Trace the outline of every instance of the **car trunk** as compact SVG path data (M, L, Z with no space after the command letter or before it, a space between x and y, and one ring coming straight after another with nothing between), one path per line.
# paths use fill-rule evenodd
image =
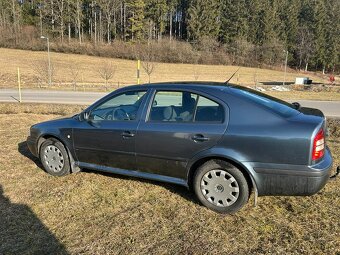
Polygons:
M322 152L322 156L319 155L320 157L316 159L313 159L313 155L315 152L316 154L315 149L317 150L323 148L324 151L326 148L326 138L328 134L326 118L321 110L318 109L305 107L302 107L298 110L303 114L304 118L305 118L313 122L315 126L315 127L312 134L311 135L311 140L310 153L311 157L310 164L316 164L322 160L324 154ZM301 115L298 116L302 117Z

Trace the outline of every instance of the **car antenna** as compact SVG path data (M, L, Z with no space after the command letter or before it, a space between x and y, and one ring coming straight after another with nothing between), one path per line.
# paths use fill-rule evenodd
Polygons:
M231 76L225 83L227 86L229 83L229 82L240 69L242 67L239 67Z

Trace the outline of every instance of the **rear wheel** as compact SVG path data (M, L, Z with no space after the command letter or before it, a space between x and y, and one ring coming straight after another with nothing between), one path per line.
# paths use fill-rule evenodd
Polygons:
M249 187L246 178L240 170L231 164L222 160L209 160L197 169L194 178L194 190L200 202L207 207L219 213L233 213L241 209L248 200L249 196Z
M70 174L70 161L66 149L62 143L56 139L52 138L50 138L43 142L40 148L40 159L46 171L50 174L56 176L61 176L65 175Z

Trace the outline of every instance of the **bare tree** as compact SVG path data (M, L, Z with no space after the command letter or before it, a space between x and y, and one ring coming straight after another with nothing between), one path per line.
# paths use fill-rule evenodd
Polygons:
M110 81L113 77L116 71L116 67L112 62L106 61L108 62L105 62L99 67L98 72L100 74L101 78L105 80L105 88L108 89L107 84L108 86L109 79Z
M73 87L73 90L76 90L78 78L79 78L80 72L79 64L77 63L73 63L69 65L68 71L70 75Z
M148 81L150 84L151 79L151 76L155 69L156 65L155 61L154 63L155 58L155 54L152 48L153 47L148 47L146 51L141 53L142 66L144 70L148 76Z
M193 75L196 82L199 78L199 74L200 74L198 69L198 65L196 64L194 64L193 69L193 73L194 71Z
M56 10L56 18L59 23L60 28L59 30L61 42L62 43L64 42L64 38L65 22L65 11L66 5L64 0L60 0L56 2L57 9Z
M313 37L312 32L305 26L301 26L303 27L299 27L298 32L299 30L299 35L297 43L297 53L299 60L299 66L298 66L300 70L302 69L302 65L304 62L305 66L305 71L309 70L308 69L308 63L314 47L312 37Z
M81 44L83 39L82 36L82 21L83 17L82 8L83 8L82 3L80 0L76 0L75 2L76 12L75 11L76 19L76 30L78 35L79 43L80 44Z
M106 25L107 25L106 29L107 37L107 43L110 44L111 44L111 38L112 22L112 18L114 18L113 26L116 27L116 23L115 14L116 10L118 7L118 1L116 0L98 0L98 3L102 10L106 20Z
M32 67L34 74L35 79L38 84L39 88L40 86L49 84L49 64L47 60L43 60L39 61L32 63ZM51 69L51 81L55 80L54 79L55 73L55 68L53 64L52 62L50 67Z

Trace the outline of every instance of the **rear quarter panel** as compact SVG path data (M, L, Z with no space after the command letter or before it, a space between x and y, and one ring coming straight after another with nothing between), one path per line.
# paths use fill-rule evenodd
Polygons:
M229 124L225 133L218 146L229 148L242 155L242 161L269 163L282 164L305 165L309 164L310 140L317 123L314 119L307 121L303 118L296 116L292 118L286 118L279 115L269 109L265 108L250 101L243 100L233 95L225 95L225 101L229 107Z

